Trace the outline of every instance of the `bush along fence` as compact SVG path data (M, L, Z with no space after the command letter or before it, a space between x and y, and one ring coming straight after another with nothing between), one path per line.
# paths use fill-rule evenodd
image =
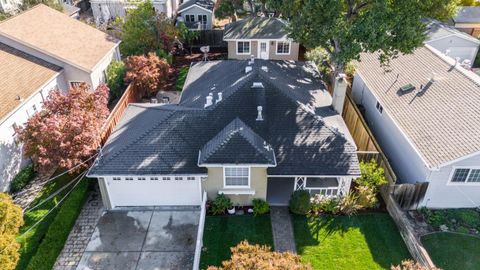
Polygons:
M203 239L204 227L206 215L206 210L207 194L204 190L203 197L201 207L199 224L198 227L196 243L194 259L193 268L191 269L195 270L199 270L202 250L203 244Z
M413 258L421 264L429 269L434 269L434 265L428 253L421 243L419 235L416 234L412 225L407 217L405 212L395 198L401 199L403 205L409 207L414 204L418 204L418 200L422 198L427 186L409 187L404 186L409 184L396 185L396 176L394 172L376 140L369 128L359 109L352 99L350 94L352 88L348 88L342 115L350 132L358 148L358 154L359 160L367 162L373 159L378 165L384 169L386 179L388 180L388 184L384 186L380 189L380 193L386 205L387 210L399 229L400 234ZM392 195L396 190L395 197Z

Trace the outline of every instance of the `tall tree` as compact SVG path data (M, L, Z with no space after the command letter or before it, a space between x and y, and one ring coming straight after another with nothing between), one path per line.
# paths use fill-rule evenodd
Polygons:
M146 95L151 95L155 94L158 90L164 86L167 80L169 69L169 65L165 59L161 59L153 53L150 53L146 56L143 55L139 56L129 56L126 60L126 67L127 71L125 79L126 81L131 82L136 86L145 91Z
M100 131L109 113L107 106L108 102L108 93L109 89L104 85L100 85L95 91L91 91L90 87L86 84L81 84L80 86L71 88L66 95L59 90L51 91L44 103L41 111L33 115L27 122L24 127L18 129L19 139L23 144L23 150L25 155L31 157L37 170L40 171L47 171L58 166L62 168L71 168L82 163L83 161L94 153L100 139Z
M399 53L410 53L416 48L422 45L425 38L425 28L420 19L427 17L431 17L442 20L449 18L455 13L458 0L285 0L282 9L282 15L289 19L289 33L292 38L302 43L308 48L322 47L330 53L334 75L343 72L346 64L353 60L358 60L361 52L373 52L380 51L382 63L385 63L390 58Z
M3 270L14 270L19 259L19 255L18 251L21 245L16 240L16 236L19 232L19 228L24 224L22 209L18 206L14 204L10 196L5 193L0 193L0 264Z

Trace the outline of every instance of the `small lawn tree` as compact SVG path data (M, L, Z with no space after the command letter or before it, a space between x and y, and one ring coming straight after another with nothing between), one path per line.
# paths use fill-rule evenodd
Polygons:
M162 87L166 84L167 78L169 70L169 66L165 59L161 59L153 53L150 53L146 56L142 55L138 56L131 56L126 59L126 65L127 71L125 79L126 81L131 82L136 86L145 91L146 95L152 95Z
M19 228L23 225L23 216L22 209L18 206L14 204L10 196L5 193L0 193L0 265L3 270L14 270L19 259L19 255L18 251L21 245L16 240L16 236L19 232Z
M46 99L42 110L31 117L27 122L24 127L18 129L19 139L23 144L23 150L25 155L31 157L37 170L41 172L45 172L58 166L62 168L72 168L80 164L94 153L99 141L101 128L109 114L107 106L108 102L108 87L101 85L93 92L87 84L81 84L80 86L71 88L67 94L63 94L60 90L53 90Z
M235 247L231 248L232 255L230 260L222 262L222 267L209 267L208 270L255 270L259 269L266 270L276 270L280 269L297 270L312 270L311 266L303 264L299 256L289 252L280 253L271 251L271 248L267 246L251 245L246 241L243 241Z

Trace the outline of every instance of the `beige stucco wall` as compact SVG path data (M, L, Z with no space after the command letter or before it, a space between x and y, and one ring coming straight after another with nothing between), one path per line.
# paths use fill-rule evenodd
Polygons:
M251 205L251 200L255 198L260 198L266 200L267 192L267 175L266 168L261 168L257 167L255 168L251 168L250 172L251 174L250 185L250 189L256 190L254 195L226 195L230 197L234 205ZM206 191L209 199L214 199L218 194L218 190L224 190L223 167L217 168L208 168L208 176L207 180L202 182L202 189Z
M268 40L269 48L269 60L298 60L299 50L299 43L292 42L291 45L290 54L286 55L276 55L276 40ZM228 59L236 59L241 60L250 59L251 54L256 58L258 58L258 41L251 41L251 49L250 54L246 55L238 55L236 52L236 41L228 41Z

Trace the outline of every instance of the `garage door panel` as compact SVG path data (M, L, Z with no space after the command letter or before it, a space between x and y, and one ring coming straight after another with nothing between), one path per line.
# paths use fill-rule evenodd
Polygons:
M167 205L198 205L201 203L200 180L139 180L115 180L109 179L107 182L107 186L110 199L111 202L114 207L123 206L144 206Z

